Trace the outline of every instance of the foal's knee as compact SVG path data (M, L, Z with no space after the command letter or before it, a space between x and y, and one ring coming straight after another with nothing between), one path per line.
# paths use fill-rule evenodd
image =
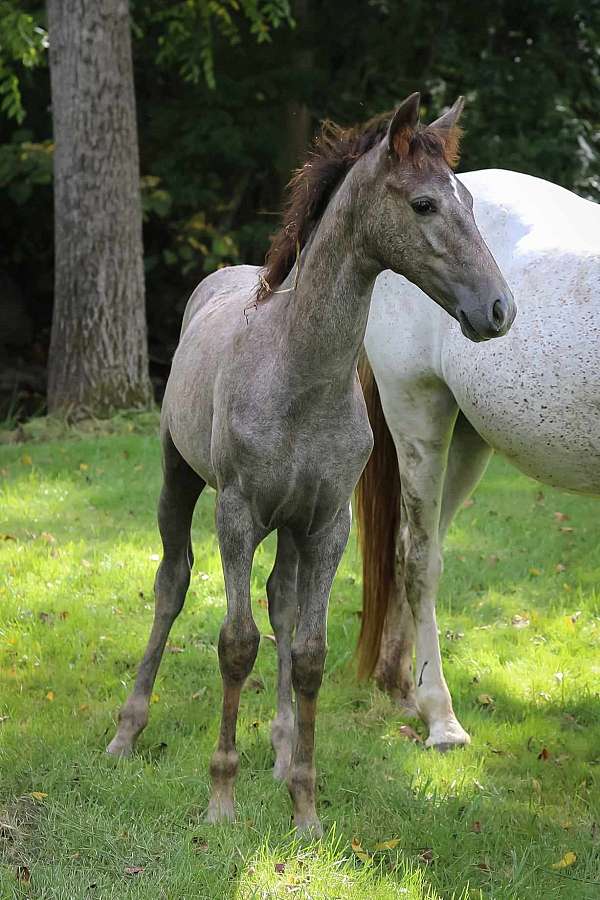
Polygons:
M296 640L292 646L292 679L295 690L305 695L313 697L318 693L322 680L327 649L324 638L312 637L301 640Z
M242 682L250 674L257 655L260 638L260 634L253 619L232 621L226 620L221 629L219 639L219 662L222 675L225 680L231 682Z

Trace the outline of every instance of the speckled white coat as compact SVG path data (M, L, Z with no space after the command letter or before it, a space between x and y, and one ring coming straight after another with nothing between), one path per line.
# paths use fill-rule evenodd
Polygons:
M412 284L388 271L379 276L375 286L365 345L382 393L415 390L426 403L431 378L445 381L466 417L486 442L524 472L548 484L583 493L600 494L600 206L548 182L527 175L501 170L486 170L458 176L473 195L476 222L514 294L519 313L507 337L494 341L473 345L463 336L457 323ZM395 406L383 398L386 410Z
M409 674L402 683L410 685L412 654L410 649L413 614L415 627L417 686L403 689L397 699L406 709L416 709L429 727L428 745L444 749L470 741L454 714L451 699L443 674L434 605L441 568L441 543L452 516L483 473L492 447L524 472L545 483L576 492L600 495L600 207L548 182L530 176L502 170L487 170L459 176L474 198L475 219L513 293L519 311L508 335L479 345L466 340L456 322L413 285L389 271L380 275L375 285L365 344L378 387L385 417L397 448L406 524L400 532L405 554L428 561L419 585L408 584L406 563L386 618L380 661L389 669L389 648L402 644L401 656L393 658L391 669ZM453 432L458 408L465 417Z

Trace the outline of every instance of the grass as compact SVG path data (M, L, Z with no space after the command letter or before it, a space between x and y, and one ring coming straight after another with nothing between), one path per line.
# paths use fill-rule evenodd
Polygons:
M238 743L242 761L237 793L238 823L212 829L201 822L208 797L207 764L217 736L220 696L216 642L224 608L222 580L212 521L214 494L203 495L195 520L196 565L185 611L176 623L158 679L149 725L132 760L114 761L103 753L145 644L152 617L152 581L160 548L153 514L160 480L156 437L124 420L109 436L93 431L36 433L35 442L0 446L0 898L79 898L237 898L325 898L550 900L600 897L600 552L597 503L537 486L496 459L471 505L459 515L448 541L439 615L445 669L459 717L474 739L470 749L442 756L427 752L400 734L401 718L384 696L353 678L352 661L360 610L359 562L353 537L335 582L330 609L329 652L317 728L318 804L327 835L319 846L294 843L287 790L272 781L269 727L274 705L275 652L271 641L263 640L252 680L243 697ZM257 623L264 634L270 633L263 595L274 546L270 539L257 553L252 581ZM573 865L552 869L569 851L577 855ZM376 843L394 839L394 847L376 851Z

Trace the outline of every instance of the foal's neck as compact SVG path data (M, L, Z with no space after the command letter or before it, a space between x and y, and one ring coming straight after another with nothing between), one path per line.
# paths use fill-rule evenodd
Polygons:
M365 254L361 239L360 209L357 200L357 188L351 172L329 203L299 261L283 286L291 289L287 305L287 339L286 353L290 365L298 369L304 381L326 380L345 384L352 379L365 334L373 285L380 268Z

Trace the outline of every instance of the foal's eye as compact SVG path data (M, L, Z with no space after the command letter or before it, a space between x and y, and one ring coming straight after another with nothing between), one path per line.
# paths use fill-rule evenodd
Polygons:
M411 202L412 209L419 215L426 215L435 212L436 207L433 201L428 198L419 198Z

